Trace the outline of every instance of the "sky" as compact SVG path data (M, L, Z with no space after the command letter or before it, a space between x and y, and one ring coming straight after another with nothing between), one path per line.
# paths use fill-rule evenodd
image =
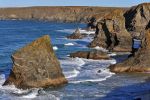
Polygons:
M0 7L21 7L36 6L99 6L114 7L128 7L139 4L145 2L150 2L150 0L0 0Z

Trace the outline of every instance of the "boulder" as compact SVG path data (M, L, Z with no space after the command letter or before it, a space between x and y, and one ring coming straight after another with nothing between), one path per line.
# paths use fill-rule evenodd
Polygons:
M145 34L145 38L143 39L142 48L138 50L135 54L135 56L133 56L121 63L119 63L115 65L110 66L110 70L113 72L118 72L116 73L125 72L150 72L150 29L148 30L147 30Z
M107 55L107 53L101 51L95 50L92 51L78 51L74 53L71 53L70 56L71 57L75 58L76 57L90 59L96 59L94 60L100 59L98 60L102 59L106 59L106 60L111 58Z
M74 31L76 32L72 32L74 33L69 36L66 38L73 39L82 39L84 37L80 32L79 28L78 28Z
M50 41L50 39L48 35L46 35L36 40L22 48L18 50L12 55L13 67L11 71L9 76L5 82L4 85L8 85L13 84L18 88L26 89L31 88L45 87L52 86L56 86L61 85L67 83L67 81L65 78L61 68L60 69L60 64L57 58L56 57L51 44Z

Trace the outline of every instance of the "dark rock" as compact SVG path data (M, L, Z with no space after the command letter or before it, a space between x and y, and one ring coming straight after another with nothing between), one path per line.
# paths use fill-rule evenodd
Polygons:
M113 72L119 72L117 73L124 72L150 72L150 28L145 34L145 36L142 43L142 48L137 51L134 56L133 56L121 63L115 64L117 65L110 66L110 70Z
M72 39L82 39L84 37L80 32L79 28L77 28L74 33L67 37L67 38Z
M125 27L125 20L123 15L124 13L124 11L120 10L114 10L116 11L112 12L105 16L99 21L96 27L96 35L94 39L89 45L90 47L94 47L98 46L112 50L117 51L131 51L131 42L132 44L131 38L132 38L129 32L128 33Z
M96 72L100 73L103 71L99 70Z
M128 30L129 31L139 31L145 29L148 24L150 20L150 3L144 3L142 4L137 5L139 6L135 6L128 10L124 15L126 20L125 19L126 27Z
M24 89L31 88L45 87L52 86L56 86L61 85L65 83L67 83L67 81L64 76L60 67L60 64L57 58L56 57L54 52L50 43L50 40L48 35L46 35L36 40L24 47L18 50L12 55L13 67L11 71L9 76L5 82L4 85L7 85L14 84L16 87Z
M70 58L71 57L75 58L76 57L90 59L110 59L110 58L107 54L107 53L100 51L95 50L93 51L80 51L73 53L70 54Z

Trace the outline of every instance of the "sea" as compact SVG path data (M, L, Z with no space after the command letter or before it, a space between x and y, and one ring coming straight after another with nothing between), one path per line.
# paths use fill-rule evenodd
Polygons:
M77 51L81 51L95 49L106 51L108 51L100 47L92 48L88 48L87 45L92 41L94 37L87 31L87 37L80 39L73 40L71 39L67 39L66 37L74 32L77 27L84 29L88 26L83 23L63 23L53 22L29 20L1 20L0 23L0 100L132 100L136 99L140 95L150 92L150 82L146 79L150 77L149 73L121 73L116 74L109 71L108 67L112 64L116 63L121 62L127 58L128 54L119 54L112 52L109 53L112 59L108 60L97 60L78 58L69 58L69 54ZM68 84L60 87L37 88L25 90L19 89L12 85L2 86L8 76L12 67L12 63L11 56L16 50L23 47L29 43L44 35L50 35L52 45L56 55L59 60L64 74L68 81ZM81 30L84 31L86 30Z

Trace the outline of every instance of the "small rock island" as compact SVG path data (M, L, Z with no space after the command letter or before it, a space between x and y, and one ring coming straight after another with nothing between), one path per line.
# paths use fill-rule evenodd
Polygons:
M50 39L48 35L46 35L36 40L24 47L18 50L12 55L13 67L11 71L9 76L5 82L4 85L8 85L13 84L18 88L25 89L32 88L45 87L52 86L56 86L61 85L67 83L67 81L63 73L58 60L56 57L51 44L50 43Z

